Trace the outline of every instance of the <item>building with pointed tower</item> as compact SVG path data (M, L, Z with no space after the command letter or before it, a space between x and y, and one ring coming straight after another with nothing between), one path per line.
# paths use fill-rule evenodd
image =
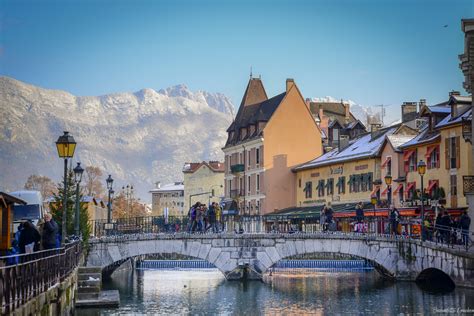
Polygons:
M321 132L308 108L302 95L293 79L287 79L285 91L269 99L261 79L251 77L248 83L235 119L228 129L228 139L223 149L225 156L225 198L228 205L237 205L239 215L262 215L296 205L295 176L291 170L298 165L322 154Z

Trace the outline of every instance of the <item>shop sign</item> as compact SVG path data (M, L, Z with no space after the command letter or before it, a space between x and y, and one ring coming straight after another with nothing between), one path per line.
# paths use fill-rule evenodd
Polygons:
M355 169L356 171L368 169L368 164L364 164L366 165L360 165L355 167Z
M343 167L342 165L338 167L330 167L331 174L343 174Z
M318 172L314 173L311 173L311 177L319 177L320 175L320 173Z

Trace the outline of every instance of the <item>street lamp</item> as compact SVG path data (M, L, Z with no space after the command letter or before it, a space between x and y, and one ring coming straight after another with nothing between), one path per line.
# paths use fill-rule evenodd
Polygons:
M106 180L108 192L108 206L107 223L110 224L111 222L111 214L112 210L111 205L111 197L113 190L112 191L113 181L114 181L111 176L110 173L108 177Z
M392 196L391 183L392 185L392 176L390 175L386 175L384 179L387 186L387 195L388 205L390 205L391 204Z
M76 143L73 137L66 131L64 131L64 134L57 139L56 145L59 157L64 159L64 181L63 204L62 224L61 233L61 246L64 246L65 242L66 230L67 204L67 162L68 158L73 158L74 154Z
M376 211L377 197L376 195L372 195L371 198L371 203L373 206L373 219L374 223L376 223ZM374 225L378 226L377 225L377 224ZM376 232L376 229L375 230Z
M82 179L82 175L84 171L84 170L81 166L81 162L78 162L76 167L73 169L75 178L74 178L76 185L76 192L75 219L75 235L79 237L80 227L80 217L79 190L79 186Z
M422 160L420 160L417 166L418 172L421 178L421 236L423 241L425 240L425 236L424 217L424 193L423 176L426 172L426 163Z
M212 188L217 187L223 188L223 185L221 184L219 185L212 185L210 189L211 189L210 192L209 198L208 201L208 206L210 205L210 201L211 197L215 197L215 190Z

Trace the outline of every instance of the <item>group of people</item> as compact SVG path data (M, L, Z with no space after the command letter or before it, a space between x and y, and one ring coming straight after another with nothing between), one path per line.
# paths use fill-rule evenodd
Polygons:
M214 233L220 232L221 228L222 210L219 204L213 201L210 206L197 202L189 209L188 214L188 225L187 230L189 233L200 232L202 233L210 230Z
M329 203L325 205L324 206L321 212L320 219L320 225L322 225L323 232L324 231L335 231L336 229L336 224L334 220L333 215L334 213L330 203Z
M452 218L447 211L444 210L439 212L433 224L432 218L429 217L425 218L424 226L425 228L424 239L429 240L433 240L435 237L437 242L442 242L452 244L462 244L466 246L469 244L469 231L471 219L465 210L460 217L455 219Z
M42 220L39 221L37 227L29 219L19 224L17 231L15 233L15 237L12 243L11 254L19 254L31 253L35 251L53 249L58 246L58 234L59 228L57 224L49 213L47 213Z

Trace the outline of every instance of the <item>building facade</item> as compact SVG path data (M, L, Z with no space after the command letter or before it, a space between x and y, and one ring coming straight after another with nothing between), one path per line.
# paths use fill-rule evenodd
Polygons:
M185 163L182 170L184 177L184 210L188 210L195 203L199 201L204 204L215 202L219 203L224 196L224 163L217 161L210 161L208 162L204 161L199 163Z
M310 112L298 88L292 79L287 79L285 92L269 99L260 78L250 78L236 117L228 129L228 139L223 149L225 156L225 196L227 201L236 201L240 214L263 214L286 208L294 205L296 201L296 192L293 185L295 175L291 172L292 168L314 157L322 154L321 132Z
M96 220L106 220L107 218L107 214L108 210L107 207L107 203L102 200L102 199L90 196L83 196L81 200L81 205L85 206L87 210L89 218L89 220L93 221Z
M161 186L158 182L158 187L150 191L152 195L152 216L182 216L187 215L187 212L184 212L184 187L183 182L175 182Z

